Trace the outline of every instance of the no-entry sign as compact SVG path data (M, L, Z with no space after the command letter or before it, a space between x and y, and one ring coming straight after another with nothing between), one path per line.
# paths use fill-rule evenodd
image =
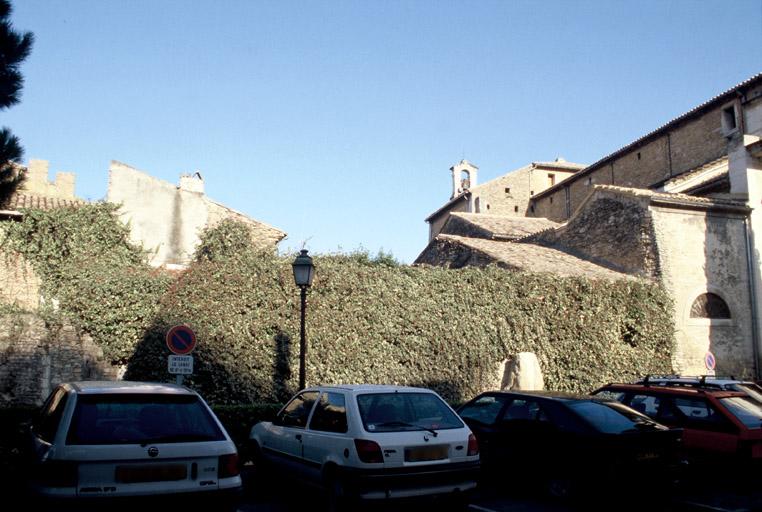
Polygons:
M185 325L178 325L171 328L166 335L166 344L170 351L178 355L186 355L194 350L196 343L196 337L194 331L189 327Z

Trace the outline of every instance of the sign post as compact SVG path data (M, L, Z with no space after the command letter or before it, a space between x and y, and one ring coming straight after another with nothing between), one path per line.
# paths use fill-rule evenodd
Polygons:
M189 327L185 325L176 325L169 330L166 335L166 342L167 346L173 355L168 356L168 373L176 375L176 384L182 385L184 375L188 375L193 373L193 356L189 355L194 349L196 344L196 336L193 330Z

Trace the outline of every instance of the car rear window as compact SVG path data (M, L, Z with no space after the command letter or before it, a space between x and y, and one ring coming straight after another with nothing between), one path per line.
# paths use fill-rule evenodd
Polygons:
M729 411L737 418L748 428L752 428L757 429L762 428L762 407L759 402L751 398L747 397L736 396L736 397L721 398L720 401L725 407Z
M370 432L393 432L417 430L435 430L460 428L464 426L462 422L437 395L430 393L407 393L392 392L388 393L380 393L362 394L357 396L357 403L365 429Z
M617 434L629 431L638 430L645 426L654 428L657 424L645 416L623 405L616 402L605 402L581 401L579 402L569 402L567 406L576 413L586 422L599 431L604 433Z
M742 383L734 386L733 388L739 391L744 392L750 396L758 402L762 403L762 388L755 384Z
M225 436L208 410L195 395L100 394L96 395L79 395L67 438L67 444L82 445L139 444L156 443L172 443L225 440Z

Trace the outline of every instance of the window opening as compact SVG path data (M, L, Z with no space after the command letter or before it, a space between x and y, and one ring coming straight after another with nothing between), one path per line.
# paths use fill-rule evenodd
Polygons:
M726 319L731 319L730 311L726 302L719 296L713 293L705 293L697 297L691 306L690 315L691 318Z

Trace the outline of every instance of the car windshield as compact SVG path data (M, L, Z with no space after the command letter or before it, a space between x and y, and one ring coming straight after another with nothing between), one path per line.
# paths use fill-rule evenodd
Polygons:
M507 401L512 399L505 395L485 395L474 400L470 403L463 406L458 412L461 418L477 422L486 425L491 425L496 423L498 415Z
M417 430L433 430L461 428L465 425L461 421L438 396L432 393L418 392L390 392L386 393L378 393L362 394L357 396L357 403L365 429L370 432L391 432Z
M762 407L759 402L749 397L735 396L737 397L720 398L720 402L737 418L747 427L757 429L762 428Z
M195 395L98 394L98 395L79 395L67 438L67 444L84 445L171 443L226 440L224 435L207 409Z
M664 427L645 416L623 405L615 402L579 401L568 403L569 408L579 415L583 420L599 431L604 433L617 434L644 429L664 429Z

